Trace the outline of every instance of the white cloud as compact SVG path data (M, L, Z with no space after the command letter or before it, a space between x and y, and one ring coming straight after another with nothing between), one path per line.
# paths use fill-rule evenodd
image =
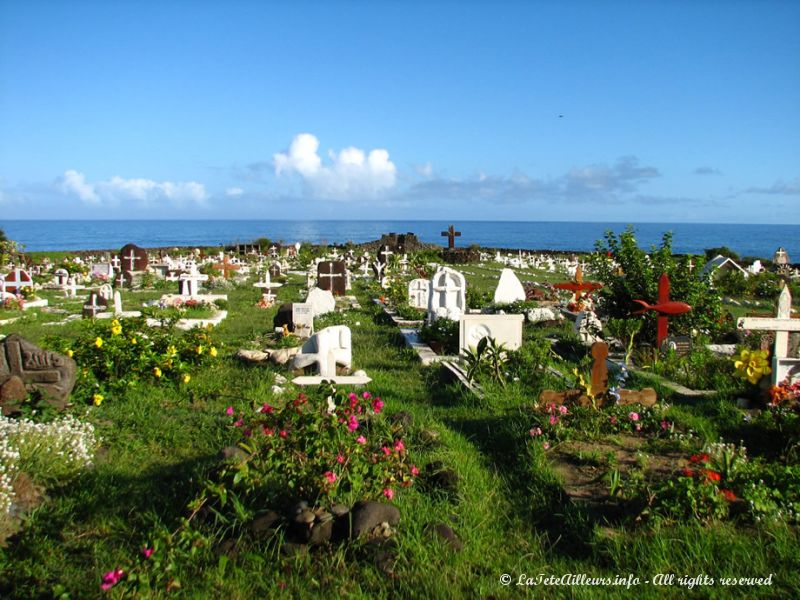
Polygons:
M345 200L371 198L378 196L394 187L396 182L397 169L390 159L388 151L384 149L374 149L367 153L359 148L347 147L337 153L333 151L328 152L329 164L324 164L319 154L319 140L312 134L305 133L295 136L287 152L273 154L274 173L279 176L296 174L300 176L312 195L321 198L335 200Z
M62 191L76 196L82 201L89 204L117 203L133 201L142 204L148 204L152 202L167 201L175 204L192 203L202 204L207 198L205 187L201 184L193 181L185 182L156 181L142 178L127 179L115 176L108 180L94 183L87 182L84 174L73 170L67 170L60 181L60 187Z
M233 197L241 196L244 192L243 188L237 187L231 187L226 190L226 196Z

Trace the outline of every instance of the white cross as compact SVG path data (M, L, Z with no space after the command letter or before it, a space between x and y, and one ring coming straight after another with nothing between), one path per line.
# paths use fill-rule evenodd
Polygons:
M389 257L395 253L389 249L391 248L384 248L386 249L382 249L378 256L384 256L383 261L384 263L388 263Z
M102 312L103 307L97 304L97 294L93 292L90 296L90 304L85 304L83 308L86 311L91 313L91 317L94 318L98 312Z
M449 277L446 272L443 276L445 280L444 285L441 284L432 286L433 291L443 293L445 301L444 305L440 304L440 306L448 306L452 304L448 301L452 298L457 299L460 288L458 284Z
M116 280L117 286L120 287L124 286L126 280L124 276L124 271L120 271L120 272Z
M334 278L341 277L344 275L341 273L333 273L333 263L328 261L328 273L320 272L318 275L319 278L328 278L329 280L330 289L333 290L333 282Z
M788 286L784 285L778 300L776 318L747 317L738 319L736 328L744 330L775 331L775 338L773 354L772 377L772 384L776 385L784 379L793 365L800 365L800 360L788 357L789 332L800 332L800 319L791 319L791 296Z
M133 272L135 269L136 255L133 249L131 248L129 256L125 257L123 257L123 259L129 261L129 267L128 271Z

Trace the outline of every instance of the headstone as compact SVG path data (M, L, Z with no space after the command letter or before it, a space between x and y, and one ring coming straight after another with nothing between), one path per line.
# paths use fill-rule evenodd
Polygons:
M282 274L281 267L279 263L275 262L270 265L268 270L270 277L275 278L279 278Z
M145 249L141 248L134 244L127 244L119 251L119 259L122 266L122 270L130 273L142 271L146 270L149 264L149 258Z
M320 289L319 287L315 287L307 294L306 303L311 304L313 308L313 313L315 317L332 312L335 308L336 302L333 294L329 291Z
M522 344L522 334L524 315L520 314L463 314L460 319L459 336L460 350L474 349L482 338L487 337L493 338L497 344L503 345L507 350L518 350Z
M321 289L329 291L335 295L341 296L345 294L346 290L346 265L344 261L326 261L320 262L317 266L317 286Z
M28 391L40 390L51 404L61 409L65 407L75 383L77 367L75 362L68 357L55 352L44 350L26 340L17 334L11 334L0 342L0 387L14 376L20 378Z
M114 273L112 265L109 263L94 263L91 268L91 273L92 277L102 278L100 279L108 280L112 278Z
M779 296L775 318L767 318L747 317L738 319L737 324L738 329L746 330L770 331L775 332L775 340L773 349L772 370L772 385L776 385L789 378L791 383L800 379L800 358L789 356L789 333L794 332L800 332L800 319L791 319L791 305L792 299L788 286L784 285Z
M785 266L789 264L789 257L787 251L783 247L779 247L776 251L774 255L773 262L778 266Z
M20 268L14 268L5 278L5 291L8 293L18 294L23 287L29 287L33 285L33 281L31 276L28 271Z
M395 254L388 245L383 245L380 249L377 255L377 260L385 266L388 262L391 255Z
M453 225L451 224L447 231L441 232L441 236L444 236L448 238L448 249L453 250L455 247L455 237L461 237L461 232L455 230Z
M430 291L430 281L426 279L415 279L410 281L408 287L409 305L414 308L426 310L428 307Z
M95 318L99 312L105 312L108 308L108 301L100 296L98 292L91 292L86 304L83 305L82 314L83 318Z
M181 274L178 278L180 283L180 287L179 292L181 296L196 297L199 293L199 283L208 280L208 275L202 274L197 270L196 266L193 262L189 271L190 272Z
M313 324L314 314L314 306L308 302L304 303L292 303L292 321L294 325L294 333L300 337L308 338L312 336L314 332Z
M428 310L428 319L432 321L439 318L447 318L451 320L459 320L466 309L466 280L461 273L448 267L440 267L434 275L431 281Z
M661 346L661 351L665 353L670 350L675 352L677 356L685 356L692 352L692 341L690 336L667 336Z
M336 364L341 365L349 369L352 365L352 352L351 333L349 327L340 325L326 328L316 333L303 344L299 353L294 358L291 366L295 369L301 369L316 364L319 375L323 377L336 377Z
M494 294L494 304L509 304L520 301L525 301L526 297L525 289L515 274L511 269L505 268L501 271L500 279Z
M65 287L69 284L69 280L70 276L68 271L63 268L59 268L54 272L55 280L55 285L61 287Z
M239 271L241 267L231 262L227 256L224 256L220 263L215 264L214 268L222 273L224 279L229 279L232 273Z
M529 323L555 323L560 321L564 318L559 309L549 307L537 307L527 311L525 315Z

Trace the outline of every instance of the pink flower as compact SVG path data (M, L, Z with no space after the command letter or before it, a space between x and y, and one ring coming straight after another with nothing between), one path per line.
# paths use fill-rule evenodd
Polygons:
M630 412L628 416L633 421L638 421L639 419L639 414L635 412Z
M666 421L667 420L662 420L660 424L662 430L666 430L665 431L671 427L671 424Z
M381 449L381 450L386 456L390 456L392 452L387 446L383 446Z
M366 444L367 440L366 440L365 436L361 435L355 441L359 444Z
M146 558L150 558L154 552L154 550L155 549L146 547L141 550L142 555Z
M359 425L358 419L353 415L352 414L349 418L348 423L348 428L351 433L358 429Z
M411 473L414 477L418 476L420 472L418 468L414 465L411 465Z
M339 454L336 459L337 463L342 464L345 462L345 458L343 455Z
M352 392L348 394L348 398L352 404L352 402L357 402L358 398L356 394Z
M326 479L328 483L333 484L337 479L337 478L336 474L331 471L326 471L323 475L325 479Z
M226 410L226 414L230 416L231 416L234 414L234 410L232 406L228 406Z
M279 432L279 436L284 439L287 438L288 434L288 432L284 429Z
M105 591L109 590L113 587L121 580L125 573L122 569L116 568L115 570L105 573L102 578L101 589Z
M371 398L371 394L368 392L366 391L362 393L362 398L366 400L367 400Z
M394 445L394 449L398 452L401 452L405 450L405 448L404 444L402 440L398 440Z
M535 427L531 429L530 429L529 433L531 437L534 437L542 435L542 431L540 427Z
M548 450L550 447L550 446L549 442L544 442L542 447L543 447L544 450Z
M559 405L559 410L560 414L564 415L568 413L568 410L566 406L565 405L561 405L560 407Z
M390 488L385 488L383 491L383 495L389 500L391 501L394 497L394 491Z
M269 414L274 412L274 408L267 403L264 403L261 409L260 410L261 413Z
M243 421L242 419L238 419L238 420L234 422L234 426L236 427L240 427L243 425Z
M559 419L557 416L553 415L551 415L549 419L550 424L553 425L557 424L559 420Z
M613 424L617 424L617 420L616 416L611 416L610 418L610 422L613 426Z
M636 431L641 431L641 424L637 423L635 426Z
M551 403L547 405L546 409L548 413L552 413L555 412L556 408L556 405L552 403Z
M379 398L377 398L373 401L372 406L373 410L376 414L380 413L384 405L384 402Z
M274 429L266 426L264 426L262 430L265 436L272 436L274 433Z

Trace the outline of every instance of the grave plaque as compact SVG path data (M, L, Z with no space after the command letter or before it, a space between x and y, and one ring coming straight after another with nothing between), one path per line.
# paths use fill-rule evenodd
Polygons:
M343 261L321 261L317 267L317 287L323 290L329 291L335 295L343 296L346 292L346 263Z
M679 356L684 356L689 354L692 349L692 342L690 336L668 336L662 343L660 352L665 353L670 350L674 351Z
M58 353L44 350L26 340L17 334L11 334L0 343L0 387L14 376L20 378L28 391L40 390L47 398L49 402L58 408L64 408L75 383L77 365L72 359Z
M146 250L134 244L127 244L119 251L119 258L122 266L122 270L129 272L141 271L145 271L149 264L149 259Z
M292 303L292 319L294 326L294 333L301 337L310 337L314 334L313 327L313 306L308 303Z

